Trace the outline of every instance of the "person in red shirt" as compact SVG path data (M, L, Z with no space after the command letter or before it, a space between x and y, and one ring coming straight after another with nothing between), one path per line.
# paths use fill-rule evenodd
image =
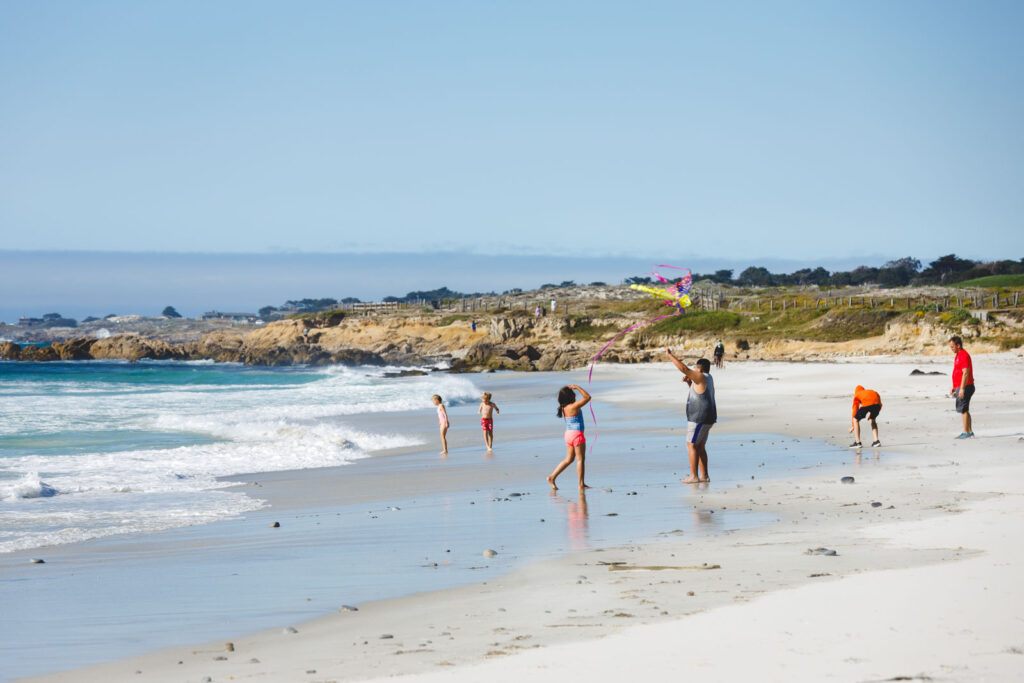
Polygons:
M970 356L963 347L961 337L953 335L950 339L950 349L955 353L954 366L952 377L952 390L949 395L956 398L955 410L962 415L963 430L958 439L972 438L974 434L972 428L972 420L969 410L971 398L975 392L972 361Z
M862 386L858 385L855 389L852 408L851 426L849 431L855 433L855 440L849 447L854 448L861 448L860 421L867 417L872 428L873 440L872 447L879 447L880 444L876 419L881 409L882 405L879 394L872 390L866 389Z

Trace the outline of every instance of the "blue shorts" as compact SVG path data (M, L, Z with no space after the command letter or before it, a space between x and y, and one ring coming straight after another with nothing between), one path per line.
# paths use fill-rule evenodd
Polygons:
M688 422L687 433L687 442L698 445L702 445L706 443L708 436L713 424L704 424Z

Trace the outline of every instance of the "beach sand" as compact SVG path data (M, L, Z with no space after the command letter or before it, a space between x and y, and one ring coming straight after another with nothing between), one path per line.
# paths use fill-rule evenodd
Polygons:
M659 481L657 490L635 485L644 475L620 464L615 477L637 476L623 489L594 457L587 470L597 489L588 495L590 513L581 510L570 469L561 480L565 525L584 524L609 514L611 500L626 511L678 503L679 527L664 519L657 540L587 550L587 543L465 586L358 604L357 609L228 639L164 649L137 657L38 678L56 681L189 681L212 680L318 681L371 679L497 681L595 679L700 680L1017 680L1024 676L1024 591L1018 578L1024 569L1024 411L1017 390L1024 385L1024 364L1017 354L976 355L975 440L955 441L961 426L947 395L952 358L874 358L838 363L733 363L716 374L720 419L708 442L712 483L702 487ZM740 434L783 434L798 440L821 439L845 447L853 387L860 383L882 393L881 449L857 452L823 448L823 461L789 478L716 479L715 442ZM664 416L681 413L679 374L666 363L644 366L601 366L593 389L602 399L638 416L636 424L609 423L651 448L673 440L680 459L682 431L668 427ZM542 500L543 478L558 459L547 446L536 464L538 484L523 497ZM719 521L738 511L779 521L758 526ZM308 479L308 473L279 474L278 496L289 478ZM805 554L818 546L835 550L837 555ZM502 478L501 468L479 465L492 477ZM306 497L309 487L300 483L291 495ZM943 373L910 377L912 368ZM462 486L479 490L472 472ZM474 520L468 506L457 514ZM746 448L762 449L753 438Z

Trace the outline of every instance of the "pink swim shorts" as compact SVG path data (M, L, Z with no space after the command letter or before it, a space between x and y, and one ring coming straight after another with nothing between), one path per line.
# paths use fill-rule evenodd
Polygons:
M576 430L566 430L564 436L566 445L571 446L577 446L586 443L584 432Z
M481 418L481 427L483 431L493 431L493 419Z

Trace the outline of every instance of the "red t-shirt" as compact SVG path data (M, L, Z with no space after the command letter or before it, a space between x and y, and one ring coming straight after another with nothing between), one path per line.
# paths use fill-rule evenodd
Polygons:
M972 363L970 355L962 348L955 354L954 367L952 378L953 388L956 389L960 387L963 370L967 369L966 385L973 385L974 383Z

